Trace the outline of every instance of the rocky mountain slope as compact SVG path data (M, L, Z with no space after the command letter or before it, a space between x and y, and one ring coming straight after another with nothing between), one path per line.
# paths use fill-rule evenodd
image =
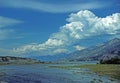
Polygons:
M113 57L120 57L120 39L119 38L115 38L115 39L109 41L101 45L93 47L88 48L80 51L76 51L76 52L70 54L70 57L66 58L70 61L83 61L87 60L85 61L90 60L98 60L105 59L109 59Z

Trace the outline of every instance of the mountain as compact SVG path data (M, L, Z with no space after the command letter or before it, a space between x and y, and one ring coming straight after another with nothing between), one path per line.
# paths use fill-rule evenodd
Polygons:
M118 38L114 38L116 39L113 39L101 45L96 46L94 47L90 47L86 49L79 51L77 51L73 53L71 53L67 59L70 61L81 61L96 60L100 60L104 58L104 59L108 59L113 57L117 57L115 56L120 57L120 39Z
M62 54L53 55L49 55L39 56L30 56L30 58L36 59L42 61L46 61L46 62L50 61L54 62L52 61L56 61L66 58L68 55L64 53L60 53Z

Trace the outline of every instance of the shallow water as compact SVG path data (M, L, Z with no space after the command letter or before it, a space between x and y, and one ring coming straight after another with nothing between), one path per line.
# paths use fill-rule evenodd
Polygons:
M94 73L89 73L89 70L88 69L74 68L68 69L52 68L48 66L70 66L77 65L88 64L88 62L81 62L79 63L71 63L55 64L42 64L26 65L12 65L0 66L0 72L5 73L5 75L1 76L0 77L0 83L29 83L101 83L99 82L104 83L118 83L117 81L113 81L109 80L109 77L107 77L99 76ZM95 64L95 62L89 62L89 64ZM95 82L92 82L93 81Z

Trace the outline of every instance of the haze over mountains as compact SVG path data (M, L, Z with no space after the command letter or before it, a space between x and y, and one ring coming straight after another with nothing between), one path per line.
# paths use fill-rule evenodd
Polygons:
M64 59L68 57L70 55L68 55L64 53L61 53L56 55L52 55L40 56L30 56L30 58L31 58L43 61L58 61L64 58Z

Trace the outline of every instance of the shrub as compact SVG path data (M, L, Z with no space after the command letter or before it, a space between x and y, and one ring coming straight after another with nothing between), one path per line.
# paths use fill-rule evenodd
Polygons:
M108 60L100 60L100 64L120 64L120 58L112 58Z

